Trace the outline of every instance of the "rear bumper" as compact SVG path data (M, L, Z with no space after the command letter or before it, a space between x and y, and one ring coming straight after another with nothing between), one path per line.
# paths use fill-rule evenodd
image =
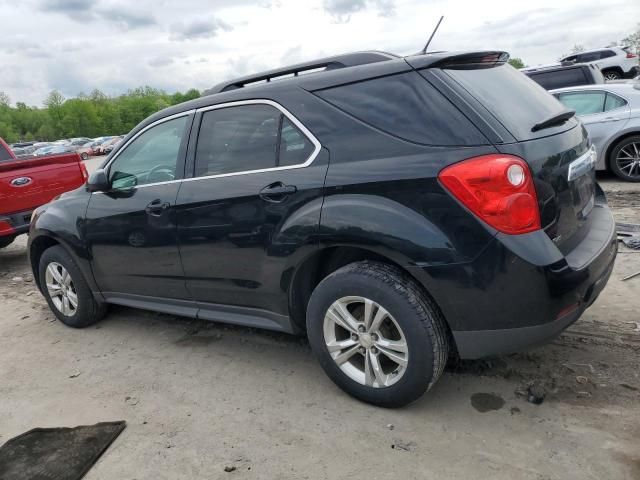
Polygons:
M541 231L519 236L503 236L499 234L477 259L468 264L425 268L432 282L428 287L441 308L450 326L460 357L470 359L519 351L545 342L553 338L578 319L595 300L605 286L611 274L617 251L614 218L605 203L594 206L591 228L585 239L564 257L545 233Z
M0 237L15 236L23 233L27 233L29 229L32 210L28 210L8 215L0 215Z

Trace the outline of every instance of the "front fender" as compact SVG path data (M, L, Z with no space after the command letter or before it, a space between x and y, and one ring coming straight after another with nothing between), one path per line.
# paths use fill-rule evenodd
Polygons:
M84 240L84 221L89 195L83 188L64 195L57 199L37 209L31 223L28 244L29 258L36 281L38 281L38 260L41 254L45 249L54 244L59 244L70 254L80 269L93 292L98 291L91 268L89 253Z

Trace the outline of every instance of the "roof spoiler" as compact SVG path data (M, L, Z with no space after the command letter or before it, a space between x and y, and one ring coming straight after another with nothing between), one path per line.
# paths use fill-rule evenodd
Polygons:
M349 67L396 59L400 57L389 53L376 51L365 51L352 53L319 59L315 60L251 75L234 79L218 84L212 88L204 92L202 96L233 90L245 87L258 82L270 82L279 78L298 75L315 71L323 71Z
M480 51L476 52L450 53L418 55L405 58L409 64L416 69L425 68L460 69L468 69L491 68L505 64L510 58L509 53L502 51Z

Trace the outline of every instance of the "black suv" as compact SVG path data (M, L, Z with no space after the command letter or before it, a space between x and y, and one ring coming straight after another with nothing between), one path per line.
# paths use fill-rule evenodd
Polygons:
M530 67L519 70L547 90L551 90L565 87L596 84L601 84L605 83L604 75L596 65L587 63L581 64L575 64L570 62L566 62L558 65L539 67Z
M581 123L546 91L507 64L505 52L418 55L404 58L370 51L329 58L231 81L214 88L201 98L156 113L136 127L84 186L35 211L29 242L30 261L40 289L57 317L72 328L96 323L111 303L180 315L306 335L324 370L341 388L360 399L382 406L401 406L417 398L437 381L451 353L467 359L515 351L552 338L578 318L605 287L616 255L615 223L594 177L595 152Z

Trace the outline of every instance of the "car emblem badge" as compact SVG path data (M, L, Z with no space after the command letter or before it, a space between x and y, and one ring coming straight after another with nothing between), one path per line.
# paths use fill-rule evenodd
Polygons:
M12 180L11 179L10 185L18 187L25 186L31 183L32 179L29 177L19 177Z
M580 157L569 164L568 175L568 181L571 181L595 169L596 161L597 157L596 154L595 147L592 146L587 152Z

